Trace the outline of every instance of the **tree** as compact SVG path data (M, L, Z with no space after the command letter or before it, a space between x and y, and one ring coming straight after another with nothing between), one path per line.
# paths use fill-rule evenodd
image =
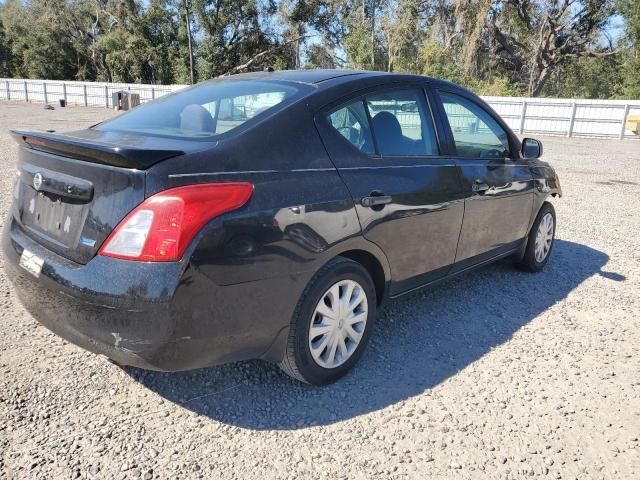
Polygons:
M525 87L529 96L536 96L540 94L546 82L559 67L573 60L588 56L601 57L612 53L610 49L599 47L598 40L613 11L612 5L609 0L543 0L539 1L527 0L500 0L493 5L489 17L489 33L485 45L498 60L498 63L513 80Z
M272 66L276 68L340 67L417 73L448 79L487 94L640 97L640 2L636 0L190 0L190 20L186 24L186 0L6 0L0 6L0 75L19 77L157 83L189 83L190 71L187 25L193 30L194 56L197 76L202 79ZM626 28L621 39L608 39L608 24L616 9Z
M75 53L71 39L67 34L64 23L64 16L69 12L69 4L64 0L32 0L24 9L19 0L10 0L4 6L2 11L5 30L5 36L9 38L8 43L11 47L10 55L13 60L13 70L23 76L33 78L45 78L56 79L73 78L76 69L74 59ZM51 54L56 51L56 55Z
M139 35L148 42L149 56L153 59L154 77L157 83L165 84L176 83L190 83L188 44L186 26L184 20L184 3L178 0L151 0L142 14Z
M273 40L261 29L262 15L267 16L267 20L275 14L271 8L261 12L257 0L193 0L193 10L197 21L200 27L200 38L197 50L199 60L198 71L201 78L212 78L230 72L233 68L254 55L274 44Z
M306 68L315 68L330 69L337 68L334 56L328 53L327 49L319 44L312 44L307 47L306 53L307 61Z
M149 40L144 36L142 23L141 6L132 0L118 2L108 2L104 7L100 21L101 33L96 42L95 47L102 76L109 82L134 82L155 83L156 65L156 59L154 49Z
M618 89L618 95L624 98L636 99L640 98L640 3L636 0L617 0L617 6L618 10L623 19L625 27L625 35L621 41L621 46L622 52L620 56L621 70L621 84Z
M421 27L419 14L420 2L416 0L399 0L394 8L387 8L384 12L381 22L381 27L385 49L386 70L390 72L398 68L402 71L417 71L417 60L419 45L424 37Z
M9 44L9 40L6 36L4 26L0 17L0 77L6 77L10 76L12 70L11 59L11 45Z
M282 50L279 56L278 65L287 68L298 69L302 67L302 56L304 41L307 35L307 26L305 22L306 19L304 15L300 15L299 7L301 3L294 0L285 0L280 3L278 14L283 27L282 37L284 41L289 42Z
M569 62L559 67L546 83L542 92L542 96L573 98L613 98L617 96L622 79L618 55L610 55L605 57L582 57Z
M307 31L312 31L313 35L309 36L312 40L307 46L308 66L332 65L332 68L346 66L347 62L343 56L345 48L345 40L350 29L351 12L354 7L354 2L347 0L296 0L292 17L306 25Z

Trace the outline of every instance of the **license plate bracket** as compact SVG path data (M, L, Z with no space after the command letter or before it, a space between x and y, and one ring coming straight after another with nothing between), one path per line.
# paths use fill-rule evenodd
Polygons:
M85 215L85 204L71 203L59 198L53 198L46 194L29 188L25 188L22 207L22 224L38 231L68 247L74 246L77 242Z

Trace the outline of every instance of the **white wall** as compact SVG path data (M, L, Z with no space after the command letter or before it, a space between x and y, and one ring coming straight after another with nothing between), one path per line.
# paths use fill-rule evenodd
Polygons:
M631 115L640 115L640 100L598 100L497 97L483 97L504 119L516 133L523 134L532 133L557 135L620 138L639 138L631 132L623 130L624 120ZM128 90L139 94L142 103L186 87L186 85L151 85L91 82L9 79L0 78L0 100L58 103L58 99L66 99L68 105L77 105L112 108L111 93L122 90Z

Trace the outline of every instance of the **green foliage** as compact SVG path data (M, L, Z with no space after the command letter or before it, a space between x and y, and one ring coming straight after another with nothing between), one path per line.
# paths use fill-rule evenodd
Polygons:
M513 83L512 80L506 77L493 77L490 81L484 80L466 81L464 85L479 95L494 96L502 96L517 97L526 96L527 92L522 86Z
M547 96L603 99L616 97L621 80L619 60L616 55L602 57L586 57L574 60L561 67L545 86L543 94Z
M448 49L443 47L437 42L432 40L427 40L422 46L419 51L419 56L421 67L420 74L441 79L450 81L456 83L461 83L462 77L462 73L456 61L453 48Z
M376 67L371 62L373 46L371 40L371 34L370 29L362 25L357 25L351 30L349 35L344 40L344 47L348 57L350 65L354 68L359 69L373 70Z
M621 84L616 90L616 97L627 99L640 99L640 57L627 52L621 65L622 80Z
M465 75L459 64L456 60L458 57L459 45L449 49L444 49L437 42L430 40L424 43L419 51L419 61L421 64L420 74L449 81L463 85L477 93L482 95L497 96L521 96L526 93L523 88L513 84L509 78L502 76L494 76L490 79L482 79L477 77Z
M0 17L0 77L5 77L9 76L12 70L11 59L11 45L9 44L9 40L5 34L4 26Z
M78 0L6 0L0 4L0 76L167 84L190 82L187 17L191 28L196 80L271 66L275 68L354 68L414 73L450 80L487 95L534 95L601 98L640 98L640 0L467 0L188 0ZM608 25L616 12L624 23L624 35L610 45L607 41Z
M65 32L63 20L68 7L67 3L63 0L53 1L35 1L31 3L31 9L26 19L27 24L19 29L25 33L23 39L13 39L13 44L19 47L24 70L27 76L31 78L40 78L61 79L73 77L75 70L73 45L70 38ZM18 16L14 19L18 25L24 20ZM53 56L52 52L57 52Z
M184 16L184 12L175 8L171 0L152 0L144 12L140 24L140 36L147 41L148 56L152 59L153 68L151 72L155 80L150 83L168 84L173 83L186 83L190 82L186 25L181 20Z
M200 78L212 78L231 71L234 67L243 63L262 50L269 47L271 43L260 26L260 14L257 2L253 0L195 0L193 5L195 16L203 34L197 49L199 61L198 70Z
M618 10L625 22L625 36L622 43L622 51L620 57L621 69L620 67L621 80L616 92L617 96L621 98L634 99L640 99L640 1L636 0L618 0L617 4Z

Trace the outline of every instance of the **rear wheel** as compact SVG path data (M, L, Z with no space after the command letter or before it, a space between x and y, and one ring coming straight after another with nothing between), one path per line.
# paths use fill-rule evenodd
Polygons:
M555 212L553 205L549 203L544 203L539 212L529 234L526 249L522 260L520 261L519 266L526 271L535 272L539 271L545 266L549 259L555 238L556 219Z
M279 366L284 372L300 381L315 385L324 385L335 381L347 373L353 366L361 355L368 340L376 313L376 298L374 284L367 270L357 262L339 257L332 260L313 276L301 297L293 316L285 355Z

